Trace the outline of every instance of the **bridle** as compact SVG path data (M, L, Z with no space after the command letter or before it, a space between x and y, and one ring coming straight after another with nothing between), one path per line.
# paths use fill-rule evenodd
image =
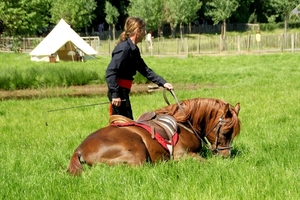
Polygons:
M223 124L223 122L229 122L228 120L224 120L224 114L222 114L222 115L219 119L217 123L205 134L204 139L205 142L204 143L208 149L212 151L214 153L218 154L219 152L219 150L224 150L233 148L231 147L233 146L223 147L219 147L219 148L217 147L218 145L220 131L221 127ZM207 137L216 127L216 136L214 148L212 148L212 146L210 142L208 141Z
M223 122L229 122L229 121L224 119L224 114L222 114L217 123L205 134L199 134L194 128L189 120L187 120L187 124L188 123L192 130L191 130L187 128L187 130L190 130L199 140L201 142L205 145L207 149L216 154L219 154L219 151L222 150L231 149L232 147L231 145L227 147L217 147L218 145L220 131L221 127L223 124ZM207 137L216 127L216 136L214 148L212 148L212 145L207 138ZM186 116L186 115L179 102L173 90L170 90L170 91L172 95L175 99L181 112ZM170 104L165 94L165 89L163 95L167 104L170 105ZM184 125L180 124L179 125L186 128Z

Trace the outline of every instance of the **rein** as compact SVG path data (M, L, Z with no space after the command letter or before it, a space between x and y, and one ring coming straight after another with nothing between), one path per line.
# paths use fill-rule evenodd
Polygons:
M206 147L208 149L212 151L218 153L220 149L221 150L231 149L233 147L231 146L227 147L223 147L217 148L217 146L219 138L220 129L222 125L222 122L228 122L228 121L223 119L224 117L224 113L219 119L219 121L207 132L203 138L197 132L194 128L189 120L187 120L188 123L192 130L191 130L187 128L186 129L192 132ZM207 138L207 136L217 127L215 143L215 147L213 150L211 144ZM174 98L180 110L185 117L186 115L186 114L182 108L173 90L170 90L170 92ZM166 90L164 90L163 95L165 101L169 106L170 104L165 93ZM183 126L181 123L180 126Z

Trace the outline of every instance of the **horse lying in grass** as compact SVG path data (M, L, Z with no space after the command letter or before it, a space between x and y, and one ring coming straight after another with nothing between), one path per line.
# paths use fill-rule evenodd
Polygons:
M172 159L177 160L186 155L189 155L200 160L204 159L198 154L201 149L203 144L214 153L227 157L230 155L232 141L240 133L240 121L238 117L240 106L238 102L234 107L223 101L218 99L206 98L196 98L194 99L185 100L180 103L171 105L158 109L153 112L145 113L136 121L117 115L111 117L109 125L98 130L88 136L76 149L72 156L67 170L70 174L77 175L83 170L82 164L85 163L91 166L95 163L106 163L110 165L121 164L126 164L134 166L141 165L146 162L154 162Z

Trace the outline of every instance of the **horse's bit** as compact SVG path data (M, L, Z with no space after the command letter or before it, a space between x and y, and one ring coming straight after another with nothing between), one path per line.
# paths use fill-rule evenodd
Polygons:
M192 130L191 131L206 147L214 153L218 154L219 152L219 150L224 150L233 148L231 147L233 146L223 147L217 148L218 143L219 139L220 129L222 125L223 122L228 122L228 120L224 120L224 113L219 119L219 120L208 132L203 138L199 135L192 125L189 120L187 121ZM208 141L207 136L217 127L216 133L215 146L212 150L212 144ZM170 91L172 95L175 99L179 107L179 108L184 115L186 115L179 102L173 90L170 90ZM170 104L165 94L165 89L163 95L167 104L170 105ZM178 124L182 126L184 125ZM189 128L188 130L190 130Z

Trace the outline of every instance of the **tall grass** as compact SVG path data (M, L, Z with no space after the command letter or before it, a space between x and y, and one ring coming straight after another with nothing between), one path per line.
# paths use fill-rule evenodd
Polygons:
M61 86L61 87L77 85L84 85L92 83L97 83L104 82L104 72L98 74L96 69L94 66L90 67L92 65L99 63L98 59L93 62L80 63L76 62L59 62L54 64L45 62L31 62L28 54L16 55L14 54L0 53L0 71L1 69L0 78L0 89L8 90L23 89L28 89L54 87Z
M210 97L223 99L233 104L241 102L241 109L239 117L242 122L242 128L239 137L234 140L233 154L231 158L225 159L215 157L203 150L202 154L206 155L207 162L200 163L191 159L187 159L176 162L170 161L133 168L126 166L115 166L111 167L101 164L91 167L85 166L85 171L81 177L71 177L65 171L72 153L84 138L92 132L108 124L108 109L107 105L66 110L47 114L47 110L108 101L105 96L72 98L67 97L42 99L1 101L0 108L0 155L1 159L0 172L0 198L5 199L175 199L296 199L300 199L299 142L299 117L300 113L299 102L300 75L298 54L275 54L271 55L217 56L181 59L172 57L164 58L146 57L145 60L153 69L175 85L175 92L179 100L201 97ZM155 93L131 96L135 118L140 114L166 105L160 91ZM175 101L170 95L169 99L173 104ZM194 90L190 89L192 83ZM47 127L44 122L49 122Z

